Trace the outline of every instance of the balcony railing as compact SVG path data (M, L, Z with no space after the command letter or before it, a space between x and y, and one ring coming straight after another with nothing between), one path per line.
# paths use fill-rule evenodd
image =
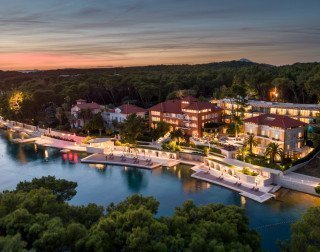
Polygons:
M257 134L258 137L269 138L269 136L260 134Z

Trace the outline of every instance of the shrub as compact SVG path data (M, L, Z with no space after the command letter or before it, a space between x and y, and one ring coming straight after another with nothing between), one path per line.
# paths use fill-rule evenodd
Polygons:
M57 136L48 134L44 134L44 136L60 140L65 141L71 142L75 142L75 140L73 139L71 139L64 137Z
M90 140L94 139L94 137L88 136L86 138L82 140L83 145L84 144L87 144Z
M123 144L119 141L117 139L114 143L115 146L121 146Z
M257 176L258 174L258 172L252 171L247 167L243 167L243 169L241 171L243 174L251 176Z
M209 149L210 148L207 147L203 148L203 154L206 156L210 155L209 154Z
M162 149L172 151L180 151L183 149L178 145L177 145L175 141L171 141L167 143L163 143L162 145Z

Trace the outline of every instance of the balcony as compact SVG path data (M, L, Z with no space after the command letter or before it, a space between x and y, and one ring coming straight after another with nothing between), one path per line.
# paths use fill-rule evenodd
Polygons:
M268 138L269 138L269 136L260 134L257 134L257 137Z

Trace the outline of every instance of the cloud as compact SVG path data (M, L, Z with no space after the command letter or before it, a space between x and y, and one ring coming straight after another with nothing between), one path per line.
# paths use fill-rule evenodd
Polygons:
M30 60L37 59L29 55L42 54L49 54L41 59L49 59L51 67L59 62L57 58L61 57L68 62L74 61L75 65L83 65L80 60L91 64L94 60L100 65L124 65L144 64L173 63L174 59L179 63L196 63L205 62L215 59L228 59L242 57L253 58L258 61L266 60L270 63L280 64L284 62L290 63L298 57L312 60L320 58L320 29L317 25L320 21L320 17L316 11L320 6L318 2L311 2L307 5L298 2L293 5L291 1L285 0L280 2L272 0L263 2L251 0L244 1L230 0L223 1L213 0L160 0L125 0L121 1L113 0L79 0L75 1L55 0L48 1L34 0L25 1L15 0L5 0L0 11L0 60L4 60L2 55L20 53L25 57L30 56ZM18 66L24 62L17 62Z

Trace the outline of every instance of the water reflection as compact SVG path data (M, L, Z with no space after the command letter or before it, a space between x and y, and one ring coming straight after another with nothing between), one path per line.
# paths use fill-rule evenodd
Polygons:
M191 177L191 176L193 172L190 168L192 166L181 164L176 166L170 167L166 167L162 168L162 173L165 174L170 175L177 178L181 181L183 190L188 193L200 191L208 189L211 187L211 184L206 182L195 179Z
M147 171L135 168L129 167L124 167L122 170L122 174L126 181L129 189L133 192L138 192L147 187L148 183L147 179L144 176L144 172L148 172Z
M20 162L20 163L24 164L27 163L27 159L26 154L22 146L23 145L18 145L18 149L17 158Z
M48 161L49 153L48 155L48 151L46 148L44 151L44 155L45 161Z
M80 154L76 152L71 152L67 153L63 153L62 155L62 158L63 162L68 162L72 164L76 164L79 163L79 156Z
M308 208L315 205L320 206L320 198L307 194L283 188L276 193L276 199L271 201L266 202L266 204L270 205L274 211L278 211L280 212L285 211L294 207L299 206L299 208L304 209Z
M246 204L246 198L243 196L241 196L241 207L243 207L244 208Z

